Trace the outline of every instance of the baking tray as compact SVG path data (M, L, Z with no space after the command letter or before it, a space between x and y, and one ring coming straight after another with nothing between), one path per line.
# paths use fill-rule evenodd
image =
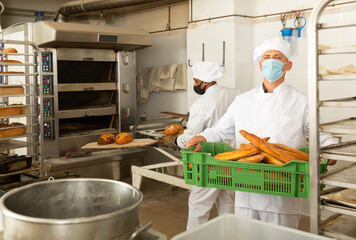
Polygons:
M8 156L2 156L0 159L0 174L4 174L12 172L26 168L29 168L32 164L32 156L25 156L27 155L19 156L15 155L12 155Z
M356 211L356 189L341 189L343 190L338 190L334 192L329 193L324 195L321 195L321 198L325 204L329 204L329 203L334 206L337 205L339 205L347 207L352 209Z

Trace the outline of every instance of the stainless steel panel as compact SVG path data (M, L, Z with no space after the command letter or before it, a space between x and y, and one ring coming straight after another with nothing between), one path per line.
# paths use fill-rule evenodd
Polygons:
M53 104L53 118L48 119L54 121L54 136L53 140L48 140L43 142L44 144L44 157L45 159L52 158L58 158L59 156L59 132L58 111L59 106L58 103L58 90L57 86L58 86L57 64L57 53L56 49L44 49L43 51L51 52L53 61L52 64L52 71L54 72L46 72L45 75L49 75L53 76Z
M93 152L92 156L73 158L69 160L64 158L53 159L45 161L45 170L48 176L54 174L52 173L69 172L77 174L83 177L93 177L120 180L131 176L131 165L141 166L143 159L147 154L143 148L129 148L127 149L101 150L97 152Z
M117 84L115 83L85 83L81 84L77 83L78 84L58 84L58 91L61 92L83 91L91 91L110 90L116 90L117 86Z
M57 51L57 60L62 61L60 60L75 61L107 61L111 62L115 61L115 53L113 50L99 49L88 49L58 48Z
M133 50L145 47L152 46L153 38L149 33L142 30L131 29L119 27L107 26L101 25L69 23L59 22L40 21L40 22L33 23L33 30L34 42L41 47L49 47L56 48L61 47L94 48L106 49L123 50ZM118 36L117 42L99 42L98 39L99 34L104 35L114 35Z
M56 147L59 148L59 154L60 156L64 156L66 152L73 152L77 151L81 149L81 147L90 142L96 142L100 136L101 134L105 134L107 133L111 134L115 134L117 133L115 129L101 129L103 130L99 130L93 131L80 133L78 134L73 134L59 137L59 146Z
M119 107L118 111L120 116L120 124L121 128L120 131L129 131L129 126L134 124L137 118L136 113L137 113L136 106L137 106L136 99L136 75L135 71L136 67L135 62L135 52L118 52L118 93L119 91L118 97Z
M58 113L58 118L60 119L77 118L84 117L99 116L112 115L116 114L117 107L115 106L117 105L111 105L113 106L105 107L92 108L82 109L62 110L61 109Z

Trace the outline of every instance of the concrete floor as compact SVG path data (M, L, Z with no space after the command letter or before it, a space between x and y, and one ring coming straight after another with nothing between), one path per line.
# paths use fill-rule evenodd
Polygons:
M166 235L168 240L174 236L182 232L186 231L186 225L188 214L188 201L189 191L181 188L174 190L167 184L150 179L144 177L142 184L141 191L143 192L144 198L140 206L140 223L144 224L152 220L152 226L151 228ZM305 231L309 231L309 217L302 216L299 226L299 229ZM215 207L211 210L210 218L217 217L217 212Z

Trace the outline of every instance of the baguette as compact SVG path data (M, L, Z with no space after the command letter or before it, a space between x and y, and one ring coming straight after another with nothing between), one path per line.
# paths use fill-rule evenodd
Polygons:
M255 146L274 157L281 161L285 163L290 161L293 159L291 159L278 149L275 147L271 145L267 144L267 142L266 142L257 136L253 134L251 134L243 130L239 130L240 134L248 140Z
M297 160L309 161L309 154L293 148L287 146L282 144L270 143L268 143L275 147L279 149L284 150L284 151L292 153L294 156L298 158Z
M254 155L246 158L242 158L237 160L239 162L257 163L262 161L266 158L265 156L261 154L256 154L258 155Z
M279 165L283 165L284 163L281 161L270 155L266 153L261 151L259 154L260 154L264 156L265 156L265 157L264 161L269 164Z
M251 146L253 147L246 149L242 148L232 151L221 153L214 156L215 159L220 160L236 160L242 158L248 157L255 154L259 152L259 149L256 147Z

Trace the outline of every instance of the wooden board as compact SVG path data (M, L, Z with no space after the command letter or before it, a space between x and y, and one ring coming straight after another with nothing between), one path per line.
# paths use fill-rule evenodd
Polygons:
M189 112L188 114L182 114L171 112L159 112L162 114L169 115L175 117L182 118L188 120L189 116Z
M95 142L89 143L81 147L83 149L105 149L122 148L126 148L143 147L148 146L157 143L159 141L147 138L145 139L133 139L133 141L129 143L120 145L115 143L104 145L98 145L97 142Z

